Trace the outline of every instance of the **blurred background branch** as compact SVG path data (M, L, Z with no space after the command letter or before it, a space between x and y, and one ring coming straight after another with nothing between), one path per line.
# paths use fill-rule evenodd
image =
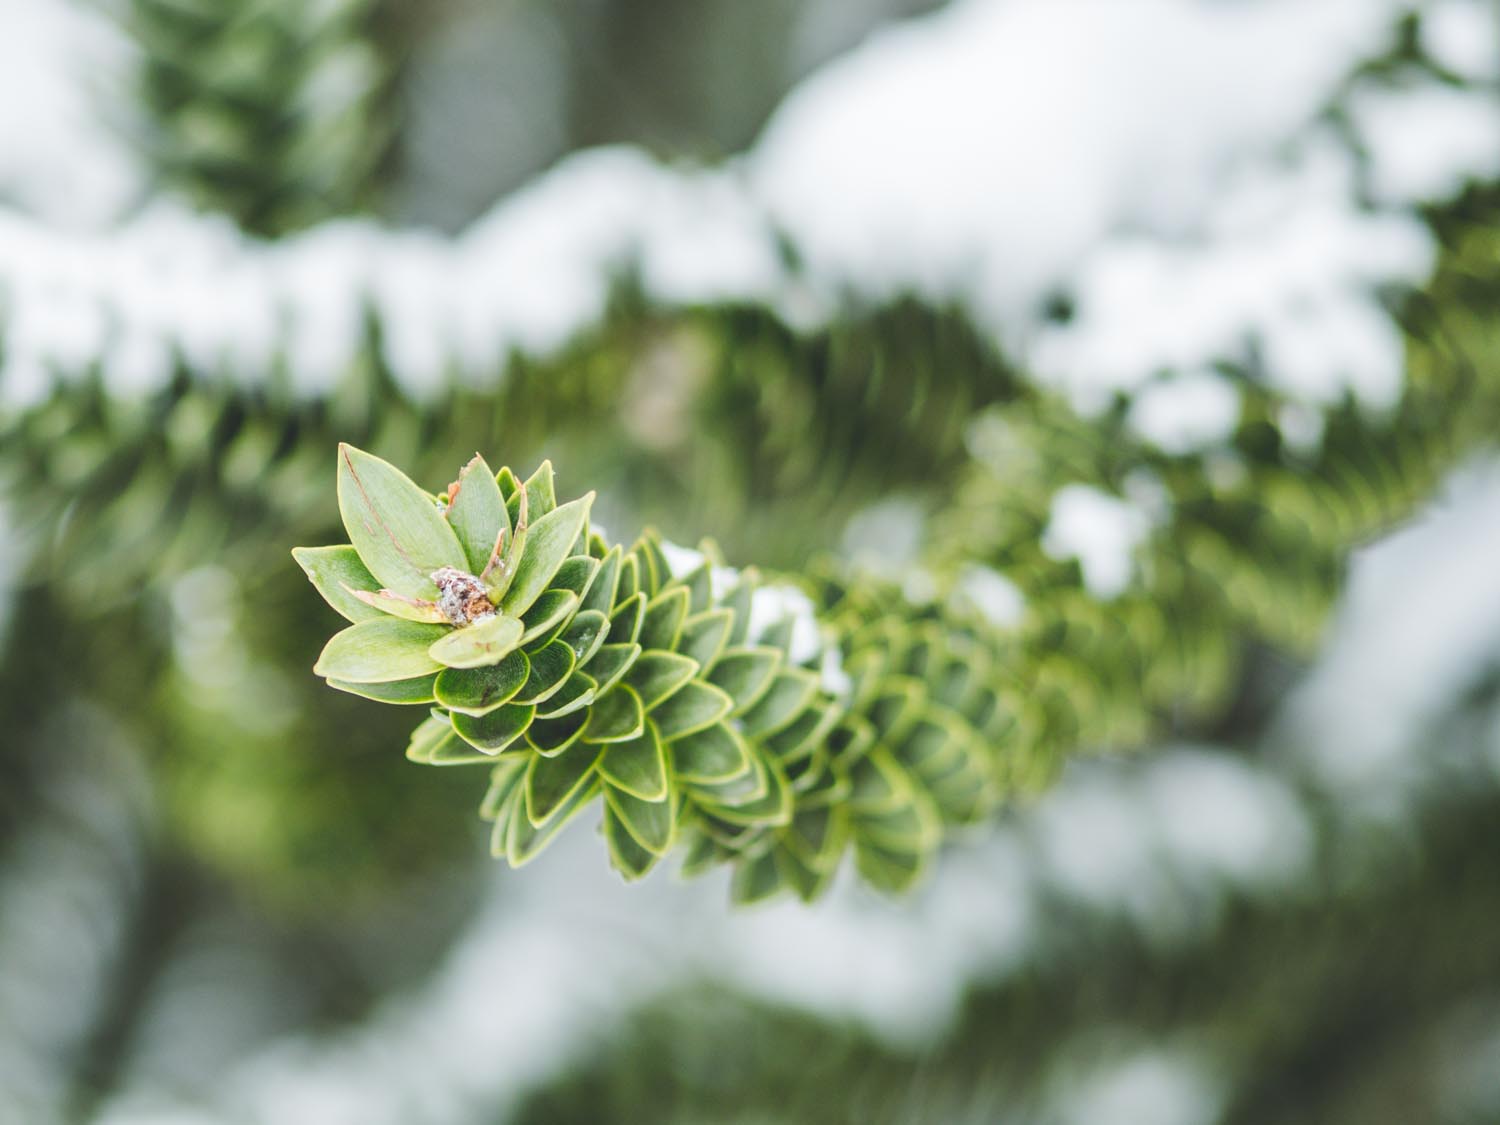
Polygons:
M0 1101L28 1121L1484 1121L1500 1116L1494 929L1496 567L1500 31L1483 0L1216 3L1212 0L737 3L30 0L0 16L0 636ZM1058 786L949 848L911 902L888 904L840 879L829 903L728 913L721 884L616 886L585 838L518 874L489 870L470 780L410 767L381 707L326 691L307 671L327 628L285 549L338 538L329 467L339 440L360 444L436 483L479 448L526 467L548 455L625 539L646 523L685 543L710 534L736 562L823 573L991 628L1014 645L1039 771ZM1062 762L1064 752L1142 747L1153 752Z

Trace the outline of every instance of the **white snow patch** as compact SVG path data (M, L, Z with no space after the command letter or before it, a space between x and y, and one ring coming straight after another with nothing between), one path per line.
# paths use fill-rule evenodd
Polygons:
M797 587L784 584L756 586L752 594L748 630L748 640L754 644L774 625L780 624L790 618L792 622L788 659L794 664L806 664L818 658L823 645L815 608L807 594Z
M1410 88L1366 88L1355 91L1348 112L1366 147L1370 165L1370 186L1376 199L1391 204L1437 201L1457 195L1470 181L1494 179L1500 172L1500 98L1492 91L1474 89L1460 90L1427 82Z
M7 6L0 42L0 203L15 206L47 222L67 227L92 227L116 218L144 184L144 170L123 141L123 131L103 120L99 110L130 84L135 52L121 30L102 5L54 0L28 0Z
M1185 1049L1154 1046L1080 1074L1074 1067L1063 1067L1056 1097L1062 1110L1060 1120L1069 1125L1208 1125L1220 1119L1228 1091L1222 1079L1199 1053Z
M1283 781L1234 758L1211 753L1177 750L1154 761L1142 779L1147 818L1160 836L1166 858L1178 874L1212 885L1284 887L1304 872L1312 856L1313 830L1299 798Z
M1493 82L1500 73L1500 19L1491 0L1438 0L1422 10L1419 40L1424 52L1437 63L1455 75L1476 82Z
M1466 688L1468 678L1500 656L1500 495L1500 469L1485 465L1451 481L1434 506L1416 523L1353 556L1345 604L1329 640L1325 656L1288 707L1287 726L1300 735L1279 740L1296 746L1313 773L1331 789L1350 798L1367 791L1384 792L1412 768L1410 748L1417 732Z
M1128 417L1128 423L1135 432L1168 453L1185 454L1225 442L1233 433L1240 411L1240 394L1229 379L1215 372L1185 373L1172 379L1150 383L1135 396Z
M1363 211L1349 151L1314 123L1356 64L1387 45L1405 0L1275 0L1257 5L1213 5L1181 0L1083 0L1059 6L968 0L879 33L796 88L748 155L712 172L669 167L634 149L578 153L505 200L458 239L342 221L269 246L240 237L221 222L162 204L114 235L75 241L13 213L0 212L0 284L9 322L0 396L24 405L101 353L112 385L122 390L160 384L176 350L198 364L253 378L283 353L304 389L324 389L356 360L366 300L382 315L385 355L402 384L419 391L455 371L480 384L494 377L510 353L549 354L602 317L612 275L634 260L649 298L676 305L723 300L765 302L803 325L826 319L849 293L876 299L907 292L964 302L979 323L1020 346L1019 360L1088 409L1177 371L1194 406L1168 407L1159 391L1138 421L1170 444L1194 439L1177 424L1211 410L1194 373L1259 352L1272 385L1317 404L1350 390L1378 407L1392 401L1401 377L1400 336L1373 292L1423 280L1432 262L1431 234L1408 213ZM1360 91L1376 181L1394 207L1427 200L1497 168L1496 109L1486 90L1452 90L1419 75L1396 89ZM1490 19L1453 0L1428 13L1428 45L1440 56ZM55 3L31 22L26 57L44 57L47 44L84 42ZM1076 293L1080 315L1068 325L1038 323L1043 298L1063 283ZM771 230L785 230L808 269L786 277ZM1485 81L1488 56L1471 49L1464 71ZM93 150L70 140L57 151Z
M1053 499L1048 523L1041 540L1042 549L1051 557L1060 561L1076 557L1082 567L1085 584L1096 597L1107 600L1118 596L1128 586L1134 571L1133 553L1150 531L1152 521L1138 506L1087 485L1071 484L1058 490Z
M1289 168L1258 169L1227 188L1209 217L1205 240L1172 242L1147 235L1121 236L1104 242L1080 270L1074 291L1077 313L1069 323L1049 326L1037 335L1029 357L1043 379L1061 386L1079 410L1097 412L1118 392L1138 392L1154 374L1169 372L1191 375L1218 361L1256 367L1256 349L1267 381L1296 398L1325 405L1350 390L1374 405L1388 405L1400 390L1404 360L1402 335L1377 300L1377 288L1394 283L1416 284L1426 277L1434 260L1431 234L1413 215L1359 211L1351 202L1355 169L1350 155L1325 138L1302 146Z
M1019 588L1008 578L992 568L981 564L967 564L960 573L955 588L955 595L992 625L1003 629L1012 628L1021 622L1025 610L1025 599Z
M815 279L878 299L915 289L935 299L965 298L982 322L1002 331L1027 325L1040 295L1064 279L1076 260L1111 230L1133 224L1181 228L1213 198L1223 165L1279 143L1308 121L1350 67L1385 42L1396 0L1346 0L1317 4L1207 5L1178 0L1083 0L1051 5L968 1L882 31L802 84L775 113L749 164L753 184L809 263Z
M695 571L705 563L707 557L699 550L683 547L663 539L660 544L673 578L682 578Z
M823 690L837 699L847 701L852 694L853 688L852 680L844 667L841 650L837 645L829 644L824 647L820 660L819 667L820 684Z
M579 153L501 204L458 240L423 231L388 231L367 220L340 220L270 244L244 237L223 217L202 216L162 201L116 232L87 237L52 230L0 208L0 298L7 313L5 367L0 373L0 395L13 404L27 405L45 393L55 372L73 375L102 353L111 385L122 394L155 386L166 377L174 349L196 365L247 379L265 374L282 351L304 392L324 391L355 363L365 342L363 326L367 306L381 317L384 357L401 383L416 393L431 388L456 368L480 384L501 371L509 351L549 355L603 316L612 276L637 257L649 295L672 304L728 298L769 301L780 269L771 237L737 189L733 172L678 172L633 149L615 148Z

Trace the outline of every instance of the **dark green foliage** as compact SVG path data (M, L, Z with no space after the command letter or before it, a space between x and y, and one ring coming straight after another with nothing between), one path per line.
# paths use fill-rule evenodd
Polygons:
M141 49L140 97L149 115L144 139L161 179L201 206L229 214L249 233L274 236L370 206L394 137L393 67L379 47L383 0L130 0L125 24Z
M1163 899L1194 917L1141 915L1122 898L1105 907L1054 888L1033 895L1021 953L1004 958L993 979L972 979L951 1025L918 1047L889 1042L858 1025L737 993L719 983L686 981L636 1013L602 1045L586 1045L515 1117L520 1121L763 1120L817 1122L989 1121L1014 1116L1048 1121L1095 1077L1134 1056L1183 1058L1203 1068L1222 1121L1403 1125L1408 1121L1491 1120L1489 1115L1462 1116L1455 1064L1484 1058L1483 1037L1493 1035L1493 917L1500 908L1500 871L1489 859L1500 840L1500 799L1489 764L1499 691L1492 671L1454 714L1418 733L1413 768L1435 783L1420 799L1413 788L1372 822L1340 807L1346 796L1299 782L1296 767L1264 770L1314 812L1318 840L1294 892L1217 888L1211 910L1184 889ZM1030 854L1027 868L1046 884L1045 867ZM1120 763L1115 780L1126 783L1135 764Z

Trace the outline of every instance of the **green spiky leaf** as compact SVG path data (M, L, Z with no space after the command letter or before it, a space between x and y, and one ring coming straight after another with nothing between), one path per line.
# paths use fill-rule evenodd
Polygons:
M471 669L497 664L512 652L520 642L526 628L520 620L504 614L495 614L458 629L443 630L444 635L432 643L429 651L433 659L450 668Z
M466 570L478 576L489 563L498 538L502 532L509 532L510 524L504 501L494 475L481 456L476 455L459 473L457 493L447 510L447 518L468 560Z
M380 583L370 572L352 545L293 548L293 557L326 602L348 620L355 623L384 616L380 610L358 599L351 591L366 591L372 594L380 588Z
M446 566L465 570L468 561L453 531L440 512L433 497L414 484L405 474L380 458L346 444L339 447L338 497L340 512L354 548L369 571L382 586L409 597L432 600L438 595L430 574Z
M590 494L548 512L539 519L532 517L524 550L508 588L500 603L501 610L512 616L522 616L547 588L567 557L585 524L594 496Z
M449 631L445 627L412 623L394 618L383 617L353 624L330 639L313 667L316 674L350 683L383 683L425 676L441 668L441 663L429 655L429 650L436 640Z

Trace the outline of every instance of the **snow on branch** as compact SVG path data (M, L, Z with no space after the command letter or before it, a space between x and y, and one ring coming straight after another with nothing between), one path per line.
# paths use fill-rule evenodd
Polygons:
M18 207L0 212L1 402L20 407L98 359L110 384L126 391L160 384L177 354L196 368L253 380L282 360L310 394L330 384L356 356L367 309L380 319L386 358L403 384L421 390L456 370L472 380L492 378L512 351L544 356L599 321L620 270L635 268L647 297L669 307L734 300L770 304L794 323L823 322L848 305L906 294L960 302L1023 363L1086 409L1170 373L1187 376L1203 410L1157 403L1140 416L1140 431L1178 448L1212 443L1234 419L1233 396L1204 388L1204 375L1225 366L1263 378L1293 399L1321 405L1349 390L1375 407L1391 402L1401 383L1401 335L1375 293L1422 283L1431 267L1434 240L1413 209L1500 174L1500 60L1468 43L1494 31L1494 14L1476 0L1442 0L1423 9L1424 64L1394 75L1356 72L1392 49L1403 0L1222 5L1176 0L1039 5L969 0L883 32L794 89L752 150L718 170L681 170L627 147L578 153L506 200L457 238L345 220L269 244L164 199L107 234L66 230ZM1060 324L1042 314L1054 294L1069 295L1075 315ZM784 234L800 265L783 262L775 234Z

